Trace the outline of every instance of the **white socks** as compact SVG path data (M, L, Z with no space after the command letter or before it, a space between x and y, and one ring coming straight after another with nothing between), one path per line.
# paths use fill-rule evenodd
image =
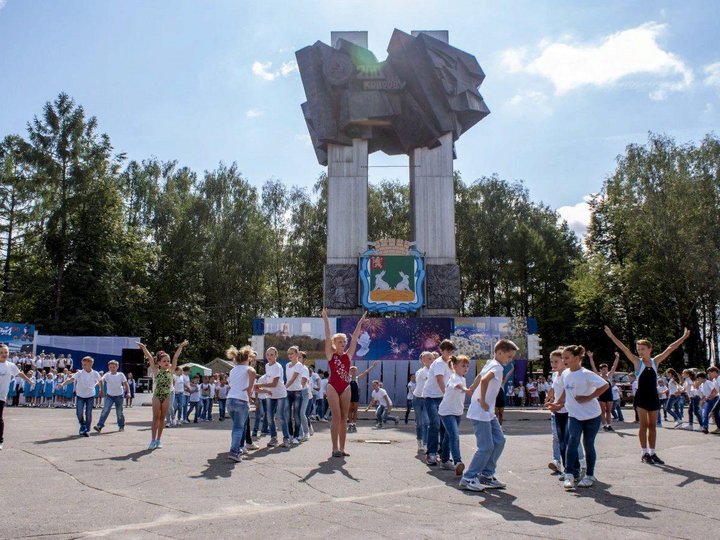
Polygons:
M644 455L648 453L648 449L646 448L641 448L642 455Z

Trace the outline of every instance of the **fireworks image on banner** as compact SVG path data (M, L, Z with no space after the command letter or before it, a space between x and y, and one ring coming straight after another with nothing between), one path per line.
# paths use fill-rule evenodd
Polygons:
M369 346L363 352L362 360L416 360L420 353L425 350L438 351L440 342L444 339L450 338L454 320L447 318L370 318L364 324L362 330L368 334L371 340ZM347 334L350 338L359 318L338 318L338 331Z

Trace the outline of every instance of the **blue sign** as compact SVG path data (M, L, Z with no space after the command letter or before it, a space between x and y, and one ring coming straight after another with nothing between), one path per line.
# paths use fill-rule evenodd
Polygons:
M30 324L7 322L0 322L0 342L7 345L11 352L21 352L19 351L31 352L35 333L35 326Z

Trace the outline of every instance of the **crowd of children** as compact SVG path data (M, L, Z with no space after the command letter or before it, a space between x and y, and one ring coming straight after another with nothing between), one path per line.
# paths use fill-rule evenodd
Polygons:
M162 448L162 428L187 424L213 421L213 405L218 405L218 421L232 420L230 459L239 463L247 452L258 449L259 437L268 436L267 446L291 447L309 440L314 433L313 422L331 420L332 457L346 457L345 433L355 431L360 398L359 383L377 363L361 373L350 363L364 318L360 320L348 346L345 334L330 335L325 312L328 372L307 367L307 355L296 347L287 349L289 361L283 370L274 347L267 348L262 376L256 370L256 353L249 347L227 349L227 357L236 363L230 373L208 376L190 375L190 367L180 368L176 364L187 342L180 343L172 359L163 350L153 355L140 343L153 377L153 422L149 450ZM459 477L459 488L474 491L506 487L496 476L497 464L506 442L500 420L504 402L501 392L510 374L506 369L519 349L513 342L502 338L495 344L494 354L468 387L466 379L470 364L469 357L455 354L455 345L448 339L441 341L438 353L426 351L419 356L421 365L408 382L406 422L411 408L415 413L417 448L427 466L451 470ZM617 354L611 369L605 363L596 368L593 355L577 344L560 348L551 354L552 377L528 383L531 399L539 399L551 413L553 458L548 467L558 474L566 490L594 485L597 459L594 442L601 427L610 432L613 416L622 420L619 391L612 380L621 358ZM118 362L110 361L108 373L96 372L91 357L83 357L81 369L53 366L39 369L23 362L12 361L7 347L0 345L0 445L2 441L2 408L7 404L43 407L75 407L82 437L88 437L91 426L100 434L113 407L120 432L124 429L123 405L129 405L134 393L134 379L118 371ZM711 417L717 425L712 433L720 433L718 369L713 366L703 372L684 370L680 375L671 368L661 372L658 367L685 341L688 332L657 356L652 356L652 345L646 339L636 342L636 355L606 328L608 337L633 365L633 404L640 423L638 435L643 463L664 465L656 450L658 421L667 414L675 421L674 428L692 428L697 419L698 429L708 434ZM375 406L376 428L381 429L389 420L398 425L400 417L392 414L393 402L380 380L373 380L371 398L366 411ZM460 427L464 415L469 421L476 440L476 450L467 467L461 456ZM104 406L98 423L92 426L92 409L100 404ZM685 406L688 410L688 423L683 422ZM470 396L470 407L465 411L466 396ZM591 370L582 366L587 356Z

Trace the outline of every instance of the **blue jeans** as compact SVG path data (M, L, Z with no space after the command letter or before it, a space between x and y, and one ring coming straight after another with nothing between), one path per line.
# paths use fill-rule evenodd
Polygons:
M716 406L719 398L715 396L715 398L707 400L704 404L702 414L702 427L707 430L709 426L709 418L712 413L718 428L720 428L720 412Z
M427 446L428 436L427 438L428 426L428 422L425 404L425 399L420 397L414 397L413 401L413 405L415 412L416 438L422 442L423 446Z
M227 399L225 398L221 398L223 399L218 399L219 409L219 416L220 420L224 420L224 419L226 415L226 405Z
M124 395L114 396L105 395L105 398L103 408L97 426L102 428L105 424L105 422L114 404L116 410L117 424L119 428L124 428L125 420L123 412Z
M562 457L560 439L558 433L557 423L555 413L551 417L552 444L553 446L553 460L559 462L563 461ZM564 447L567 445L563 444L562 446Z
M567 462L566 458L569 434L568 425L568 413L555 413L554 418L555 426L557 433L560 452L560 460L565 471ZM581 444L577 444L577 448L578 458L581 463L585 460L584 452Z
M249 415L249 406L248 402L238 399L227 399L227 412L232 421L230 453L235 455L239 454L240 450L244 445L245 435L245 430Z
M689 423L691 427L693 424L693 416L698 419L698 423L701 427L703 424L702 418L700 410L700 396L694 396L690 398L688 410L689 416Z
M298 390L296 391L287 391L287 401L289 412L289 419L291 422L289 429L290 433L293 438L299 438L301 433L300 424L300 411L302 399L302 391Z
M425 398L425 406L428 422L428 430L427 455L433 455L437 454L439 450L440 432L441 423L438 411L438 407L443 398Z
M318 398L317 397L316 402L315 410L316 416L323 419L325 410L324 409L324 398Z
M201 400L202 406L201 410L200 417L208 420L212 420L212 398L203 397Z
M84 433L89 432L92 421L92 411L93 409L94 397L84 398L78 396L76 400L76 413L78 421L80 425L80 433Z
M178 421L187 419L185 417L184 405L185 403L185 397L183 393L175 393L174 413L173 417L176 416Z
M201 417L200 413L201 407L201 402L199 401L195 402L191 401L190 400L189 405L187 412L187 416L189 419L189 417L193 410L194 410L195 413L194 418L194 423L198 423L198 419L199 415Z
M617 420L624 422L624 416L622 410L621 404L621 400L616 400L613 402L613 406L612 411Z
M307 390L302 390L302 396L301 403L299 408L300 416L301 436L309 436L309 426L308 409L308 405L311 400L309 394L308 396Z
M440 416L440 418L445 430L441 452L441 461L446 463L449 459L451 454L455 464L462 462L460 449L459 428L462 416L448 415L446 416Z
M463 479L470 480L481 475L489 478L494 477L496 472L497 462L505 446L505 437L497 418L493 418L490 422L484 421L472 420L472 424L476 439L477 449L469 466L465 471L463 475Z
M679 401L679 396L670 396L667 401L666 406L666 411L670 413L670 414L676 422L682 422L682 413L680 412Z
M262 420L262 433L268 433L268 423L267 419L268 413L268 401L265 399L259 399L259 404L255 410L255 417L254 422L253 433L256 435L261 425Z
M586 474L589 476L594 476L594 468L596 460L596 453L594 444L595 438L600 428L601 422L601 415L595 418L587 420L579 420L570 416L568 423L568 431L569 433L566 457L566 474L572 474L576 479L579 475L580 467L578 449L581 439L585 453L586 461Z
M270 400L268 415L268 422L270 430L270 434L272 438L277 438L277 429L275 423L276 413L279 418L284 439L288 439L290 437L287 418L288 416L288 407L286 398L280 398L276 399L272 398Z
M376 420L378 424L382 424L387 422L388 418L389 418L397 422L399 420L398 416L393 416L389 415L389 410L386 406L381 404L377 406L376 413Z

